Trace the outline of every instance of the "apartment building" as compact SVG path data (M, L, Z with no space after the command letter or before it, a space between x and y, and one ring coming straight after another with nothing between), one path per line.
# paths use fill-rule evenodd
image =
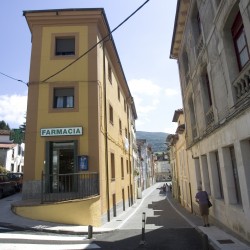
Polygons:
M192 207L198 214L198 206L194 201L194 197L200 184L210 195L213 205L210 209L210 215L213 222L223 225L249 241L250 237L250 160L249 156L250 150L250 86L250 59L249 55L250 41L250 1L220 0L178 0L171 48L170 57L178 62L185 118L187 161L190 172Z
M134 203L134 192L133 165L135 154L133 147L136 141L135 134L135 122L137 116L135 107L109 26L104 9L100 8L93 9L64 9L23 11L31 32L32 44L27 112L25 165L22 204L15 207L15 211L20 215L36 219L71 224L99 226L105 222L111 220ZM27 205L30 199L38 202L32 206Z

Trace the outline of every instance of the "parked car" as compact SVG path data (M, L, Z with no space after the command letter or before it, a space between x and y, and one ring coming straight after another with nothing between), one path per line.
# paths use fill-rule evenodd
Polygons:
M7 174L8 178L12 181L15 181L17 184L16 191L18 192L22 190L23 177L23 173L19 172L8 172Z
M10 195L15 193L17 189L17 183L15 181L11 181L7 175L5 174L0 174L0 198L4 197L5 196Z

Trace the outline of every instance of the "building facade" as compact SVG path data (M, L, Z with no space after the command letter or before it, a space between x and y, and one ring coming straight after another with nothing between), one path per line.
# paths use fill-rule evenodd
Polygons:
M187 161L189 165L192 201L197 191L197 186L201 185L209 194L213 203L210 213L211 218L215 223L219 223L227 227L250 242L250 173L249 169L250 161L249 155L250 149L250 131L249 127L250 121L250 59L249 55L250 41L250 1L220 0L195 0L191 1L178 0L170 57L178 61L186 129ZM193 210L198 212L197 204L193 201Z
M25 145L24 143L18 144L13 142L10 138L11 131L7 130L0 130L0 166L2 166L9 172L23 172L24 164L24 155Z
M15 211L21 215L42 220L73 224L98 226L113 218L133 204L134 200L133 155L134 157L133 145L135 141L135 120L137 116L134 103L125 77L108 23L104 9L66 9L58 10L24 11L24 15L26 19L32 35L32 47L27 111L25 168L23 190L23 201L31 199L41 200L42 204L32 207L28 206L16 207Z

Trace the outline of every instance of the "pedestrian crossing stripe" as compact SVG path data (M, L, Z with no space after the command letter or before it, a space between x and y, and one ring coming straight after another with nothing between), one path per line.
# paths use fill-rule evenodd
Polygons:
M100 247L98 245L94 244L66 244L60 245L40 244L24 244L20 243L16 244L10 243L0 243L0 246L1 250L19 249L32 250L36 249L37 250L45 250L43 249L50 250L73 250L92 249L100 249Z

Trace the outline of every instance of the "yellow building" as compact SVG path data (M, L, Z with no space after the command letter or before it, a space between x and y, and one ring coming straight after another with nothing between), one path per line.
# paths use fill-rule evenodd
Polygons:
M105 9L76 9L28 11L23 11L32 35L32 46L27 113L26 142L23 195L23 201L36 200L35 204L27 207L27 202L15 207L15 211L20 215L36 219L71 224L98 226L111 219L124 210L134 202L133 157L133 150L132 146L135 142L135 120L137 116L134 104L119 58L111 33L104 10Z

